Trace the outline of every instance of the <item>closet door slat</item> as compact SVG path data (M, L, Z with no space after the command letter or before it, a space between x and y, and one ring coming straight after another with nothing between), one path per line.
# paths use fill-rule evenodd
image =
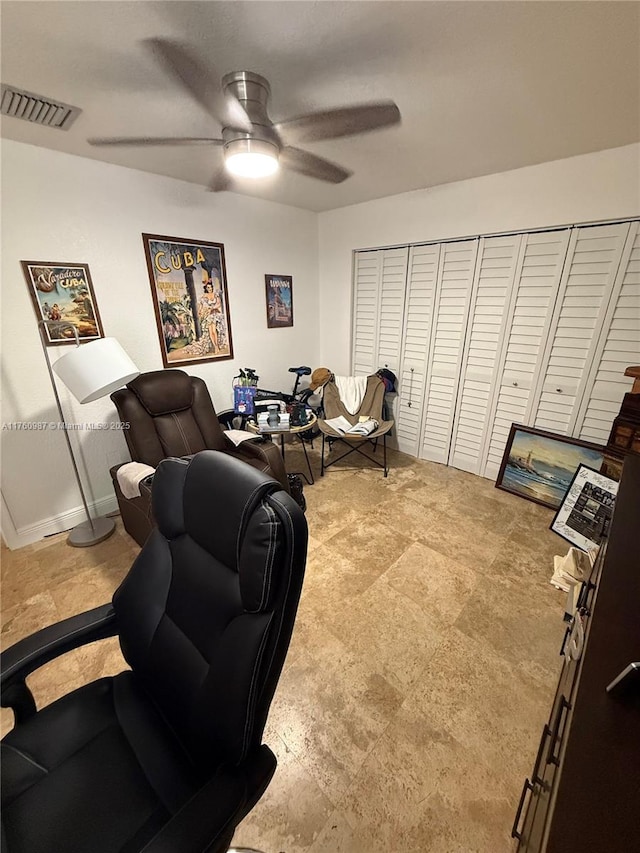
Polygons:
M466 339L449 462L453 467L479 474L486 431L496 383L496 372L501 355L506 323L509 313L514 279L518 265L522 239L519 234L502 237L482 238L479 245Z
M573 434L576 424L579 406L585 391L591 365L606 313L629 229L629 223L577 228L572 234L542 368L530 410L529 421L533 426L562 434Z
M446 243L441 244L435 302L433 326L428 356L420 449L419 457L444 464L448 461L465 337L478 247L478 240Z
M640 225L632 222L606 318L602 325L602 334L596 350L590 377L581 405L574 434L584 440L606 445L615 418L619 412L623 397L631 388L633 380L623 374L627 367L640 364Z
M376 359L372 372L386 366L397 375L399 368L403 329L404 308L407 274L408 246L396 249L383 250L380 254L381 258L380 301L379 306L379 325L377 338Z
M379 318L379 301L381 262L380 251L365 251L355 253L354 282L352 371L353 375L369 375L377 369L374 365L376 360L376 342Z
M418 456L425 396L425 382L433 324L435 299L441 247L437 244L412 247L409 254L403 337L403 349L398 380L398 392L395 410L397 440L399 449L414 456ZM448 328L442 332L443 339L455 339L456 332Z
M522 262L514 287L515 292L510 319L507 323L506 342L498 383L498 387L489 421L490 426L483 451L481 473L492 480L497 477L512 423L526 423L528 404L541 368L545 342L549 331L552 314L566 256L570 233L567 229L523 235L524 246Z

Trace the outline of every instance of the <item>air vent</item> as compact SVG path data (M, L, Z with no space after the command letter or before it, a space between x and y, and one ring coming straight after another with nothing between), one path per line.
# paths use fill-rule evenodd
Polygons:
M45 97L4 84L1 85L1 115L19 118L37 124L67 131L82 109L49 99Z

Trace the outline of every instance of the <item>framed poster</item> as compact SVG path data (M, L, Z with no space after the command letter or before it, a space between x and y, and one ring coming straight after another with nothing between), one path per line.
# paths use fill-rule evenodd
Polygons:
M267 328L289 327L293 326L292 277L284 275L274 275L266 274L265 279L266 292Z
M232 332L228 300L224 245L218 243L148 234L142 234L163 362L165 367L233 358Z
M20 261L38 320L52 321L44 327L47 344L58 345L75 342L75 336L69 324L76 327L80 342L98 339L104 336L88 265L83 263ZM55 321L60 321L60 326L56 325Z
M598 545L607 534L615 503L618 487L617 482L584 465L580 465L549 528L583 551L588 551Z
M553 509L558 509L577 469L581 463L597 469L603 463L604 447L576 439L517 424L512 424L496 483L496 487Z

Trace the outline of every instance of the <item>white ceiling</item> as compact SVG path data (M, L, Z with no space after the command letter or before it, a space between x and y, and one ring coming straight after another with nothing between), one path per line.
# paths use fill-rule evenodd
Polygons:
M12 118L2 119L3 137L206 185L223 157L218 148L97 149L85 143L92 136L220 136L220 128L153 60L139 40L156 35L186 42L215 75L246 69L267 76L272 88L270 116L275 121L312 111L389 98L396 100L402 115L402 125L361 136L305 146L310 150L355 171L342 185L331 185L284 171L266 183L242 184L245 193L316 211L631 143L640 139L640 4L636 2L418 2L355 0L210 2L101 2L94 0L39 2L1 2L2 44L1 81L82 108L82 114L67 133Z

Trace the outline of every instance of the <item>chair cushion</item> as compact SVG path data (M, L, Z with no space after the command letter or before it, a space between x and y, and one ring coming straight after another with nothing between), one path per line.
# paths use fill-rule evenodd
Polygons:
M2 740L2 812L3 828L9 853L131 853L140 849L188 799L201 783L175 738L132 672L125 672L113 678L101 679L66 695L11 732Z

